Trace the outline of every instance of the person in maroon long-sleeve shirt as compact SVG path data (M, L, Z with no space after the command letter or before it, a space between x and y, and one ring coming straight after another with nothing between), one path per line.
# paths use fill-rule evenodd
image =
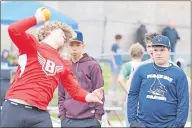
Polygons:
M40 30L38 36L38 42L34 36L25 32L25 31L39 23L42 23L46 21L45 15L43 13L41 8L36 11L35 16L19 21L10 25L8 28L9 35L14 44L18 47L20 56L18 61L19 65L14 79L11 85L6 94L5 101L3 104L1 114L1 127L52 127L52 122L49 114L47 110L47 106L53 97L53 93L59 82L61 82L71 97L81 102L94 102L103 104L101 100L103 96L103 88L97 89L93 92L89 93L85 90L81 89L77 80L75 76L72 71L71 62L66 60L62 59L59 54L59 50L63 47L65 43L68 43L73 36L74 31L68 26L60 22L54 22L44 25Z
M89 103L83 103L73 100L71 96L68 95L67 91L63 88L62 84L60 84L58 90L58 96L59 116L61 120L61 127L80 127L78 126L85 127L101 127L101 123L102 117L104 114L104 108L103 104ZM77 37L68 43L68 49L69 53L71 56L72 66L72 70L73 72L77 77L81 87L89 92L91 92L96 89L99 88L103 87L104 83L102 73L102 71L98 63L91 57L86 53L83 53L84 48L85 44L83 40L83 35L81 31L75 30ZM104 98L103 101L104 103Z

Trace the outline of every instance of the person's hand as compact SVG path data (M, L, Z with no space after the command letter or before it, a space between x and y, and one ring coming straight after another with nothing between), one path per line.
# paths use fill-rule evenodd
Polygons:
M38 24L39 23L45 23L45 21L49 20L51 15L50 11L47 9L43 7L39 8L38 8L35 14L35 16Z
M95 90L91 93L88 93L85 98L86 102L93 102L103 104L102 100L103 98L103 94L104 88L102 87L100 88Z
M101 126L102 124L102 120L97 120L100 124Z
M116 69L118 68L116 64L114 64L113 68Z
M61 115L60 118L61 122L65 117L65 115Z

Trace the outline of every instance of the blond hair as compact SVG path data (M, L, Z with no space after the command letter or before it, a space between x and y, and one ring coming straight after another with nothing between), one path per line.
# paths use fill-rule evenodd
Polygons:
M37 36L39 42L43 40L48 36L50 31L52 31L56 29L60 29L63 30L64 33L66 37L66 43L69 42L70 39L72 39L74 31L73 30L71 27L61 22L57 21L53 21L53 22L46 24L39 29Z
M142 57L144 53L144 49L143 46L139 43L135 43L131 45L129 49L129 52L132 58L141 58Z

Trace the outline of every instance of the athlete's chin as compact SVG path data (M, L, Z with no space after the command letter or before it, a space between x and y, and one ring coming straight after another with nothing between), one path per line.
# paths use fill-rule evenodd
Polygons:
M72 58L77 59L78 58L78 54L72 54Z
M78 56L78 54L76 53L72 53L73 58L74 57Z
M164 65L164 61L159 60L158 62L156 59L155 63L158 65Z

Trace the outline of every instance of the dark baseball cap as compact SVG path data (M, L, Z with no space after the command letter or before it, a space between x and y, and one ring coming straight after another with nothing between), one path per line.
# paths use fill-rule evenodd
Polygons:
M153 39L152 37L152 46L164 46L168 48L171 48L171 45L169 40L167 36L159 35L157 37L156 35Z
M83 43L83 36L82 32L78 31L79 30L74 30L74 31L76 35L75 36L70 42L76 42Z

